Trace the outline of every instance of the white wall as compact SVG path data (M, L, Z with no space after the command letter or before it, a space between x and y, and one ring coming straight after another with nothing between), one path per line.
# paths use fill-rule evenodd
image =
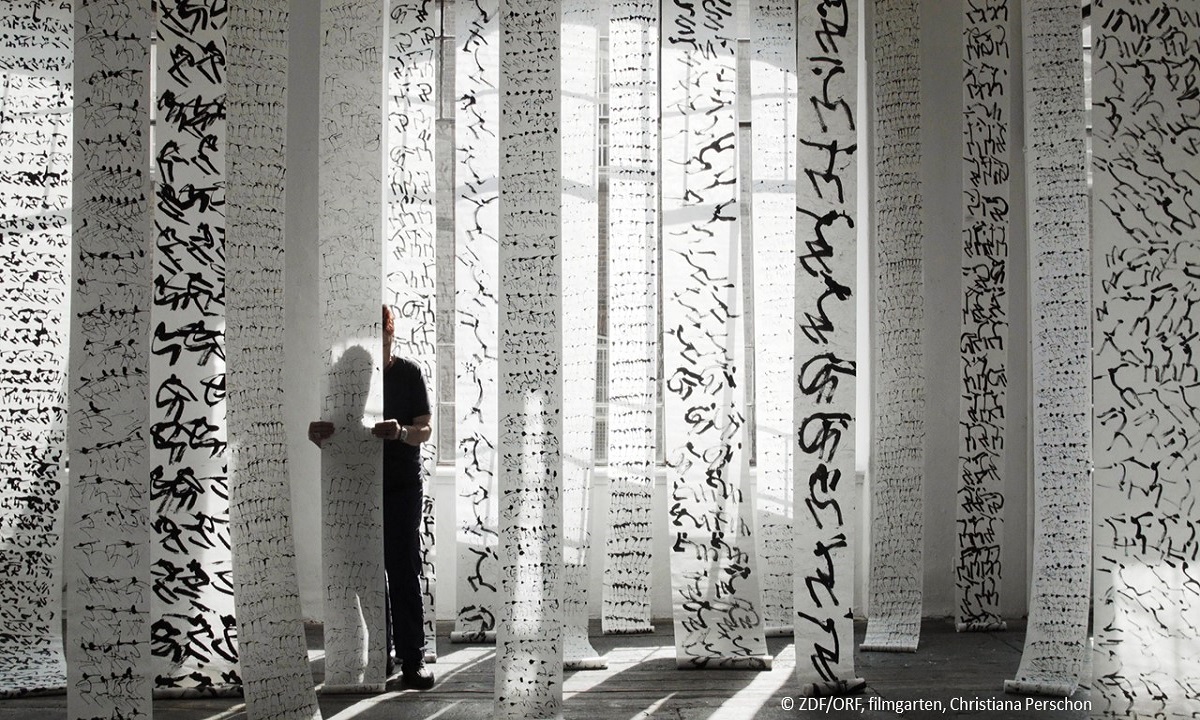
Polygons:
M961 302L960 267L961 182L959 156L961 125L961 5L940 0L922 0L924 185L926 216L927 405L929 418L926 460L925 615L942 616L953 613L952 552L955 546L955 493L958 469L958 327ZM323 364L317 317L317 192L319 3L314 0L291 0L291 58L288 104L287 235L285 405L301 599L306 618L320 619L324 585L321 572L319 454L305 439L305 425L319 414ZM1005 527L1006 545L1003 557L1002 613L1008 617L1022 617L1027 605L1027 573L1029 473L1028 413L1024 399L1028 393L1027 257L1022 184L1020 96L1013 97L1013 215L1010 275L1010 367ZM453 619L455 564L453 508L455 500L451 470L443 469L431 483L438 511L438 577L442 579L437 599L438 618ZM655 489L654 577L664 579L654 590L652 607L655 617L670 617L666 485L661 475ZM592 547L592 612L598 615L602 570L603 537L596 535ZM607 513L607 482L599 473L590 504L594 528L600 528ZM862 608L867 572L861 564L856 577L856 608ZM1020 58L1019 34L1013 37L1015 57ZM865 338L860 335L860 357L867 357ZM865 103L860 113L862 125L869 126ZM867 442L859 440L860 456L866 458ZM864 292L867 270L859 273ZM863 189L863 208L870 200ZM868 362L859 362L865 375Z
M302 608L306 618L321 618L324 590L320 554L321 529L319 451L305 439L308 421L319 418L324 361L319 347L318 284L318 198L319 0L291 0L290 5L286 189L285 270L285 351L283 380L285 384L284 413L288 439L288 458L292 487L293 520Z
M962 212L961 153L933 152L936 148L955 149L961 147L961 61L957 60L961 37L961 4L934 1L922 4L922 73L924 158L922 176L924 200L926 325L925 334L926 381L925 534L924 596L925 612L943 616L954 611L954 586L946 581L957 542L955 533L960 369L958 346L961 311L961 224Z

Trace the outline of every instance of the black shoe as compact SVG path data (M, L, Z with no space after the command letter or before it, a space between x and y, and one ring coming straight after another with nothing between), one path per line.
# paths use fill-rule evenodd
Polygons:
M398 667L396 659L389 655L386 662L386 677L390 678L396 674Z
M404 666L401 675L402 683L405 687L413 689L423 690L432 688L435 683L435 677L433 672L423 662Z

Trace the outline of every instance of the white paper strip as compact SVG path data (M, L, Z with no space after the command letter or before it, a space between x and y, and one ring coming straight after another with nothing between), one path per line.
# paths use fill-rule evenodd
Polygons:
M597 129L598 125L597 71L599 27L607 9L595 0L566 0L562 4L562 56L568 60L562 64L561 82L562 184L562 249L563 327L570 330L563 334L563 385L570 390L563 395L563 452L564 666L571 669L607 667L588 639L588 589L590 582L588 555L591 544L590 497L594 464L596 404L594 389L597 381L598 217Z
M500 568L497 553L498 516L496 474L497 393L498 197L499 53L498 0L485 0L456 7L456 23L455 94L458 99L455 127L456 161L456 330L455 334L457 471L458 573L456 604L458 608L452 642L494 642Z
M76 11L74 190L70 402L71 481L66 530L64 563L67 648L67 718L151 718L153 678L151 666L151 510L148 481L149 353L152 255L149 168L150 0L82 4Z
M63 687L66 680L62 636L62 540L66 474L62 471L66 454L68 330L67 301L70 279L71 164L72 150L72 19L70 5L17 0L6 3L0 23L0 188L0 552L4 582L0 583L0 697Z
M608 384L608 458L610 493L605 554L602 623L604 633L651 632L651 507L656 451L656 390L658 378L657 261L659 209L658 48L658 3L648 0L613 2L609 27L609 120Z
M736 25L732 3L712 3L699 10L686 0L672 0L663 7L662 31L663 137L663 292L666 453L669 469L672 588L677 664L681 667L767 667L759 572L755 557L753 504L747 498L744 337L741 312L741 246L738 228L736 84Z
M230 462L230 524L241 668L247 715L265 720L310 720L320 717L309 666L297 576L283 410L284 302L284 190L288 15L287 0L261 0L252 6L242 3L230 5L228 35L227 270L227 391Z
M1003 461L1005 452L1008 333L1007 263L1009 237L1010 115L1012 11L1009 0L982 0L963 6L963 185L961 378L958 503L957 512L958 546L954 564L956 595L955 619L958 630L999 630L1006 626L1000 615Z
M1200 425L1196 389L1200 374L1194 353L1200 295L1200 246L1197 242L1197 192L1200 188L1200 150L1196 135L1200 2L1153 6L1100 0L1093 3L1094 210L1095 327L1093 332L1096 463L1095 490L1095 589L1092 699L1094 717L1200 718L1200 486L1196 484Z
M924 284L922 258L922 191L919 170L922 146L920 136L920 13L918 0L875 0L873 13L875 138L875 335L877 379L875 383L871 524L872 542L868 624L862 650L915 651L919 640L922 591L923 490L925 423L923 332L924 328Z
M1068 0L1034 0L1023 5L1025 68L1025 113L1031 283L1033 421L1036 527L1032 575L1033 579L1024 653L1015 680L1004 684L1007 691L1065 696L1074 693L1085 660L1088 618L1091 505L1090 460L1090 283L1088 211L1085 167L1081 15L1078 3Z
M152 402L150 414L151 456L150 486L155 544L152 561L154 627L152 632L156 691L163 694L236 692L239 684L230 543L226 442L224 317L225 307L225 43L226 11L191 13L182 5L158 4L155 156L156 234L150 375Z
M500 226L499 269L504 282L499 297L499 452L501 605L496 642L495 716L502 720L542 720L562 717L564 582L563 529L564 355L563 350L562 199L561 74L562 57L559 0L503 0L500 4Z
M427 2L412 0L391 0L388 29L388 101L385 234L385 300L392 306L395 325L393 353L414 361L422 372L430 400L437 399L436 318L437 275L436 270L435 145L438 78L436 63L436 40L439 18ZM427 662L436 659L434 504L426 481L421 531L422 593L424 600L425 654ZM438 454L436 428L429 439L420 446L425 481L434 476ZM434 416L435 429L441 418Z
M371 428L382 416L381 355L382 256L382 144L383 10L379 3L368 0L322 0L322 65L320 176L320 298L323 345L328 361L322 419L335 423L336 433L322 451L322 548L327 589L325 603L326 692L383 690L385 678L385 613L382 520L381 443L371 435Z
M752 180L755 388L757 549L761 560L764 621L768 635L792 634L793 628L793 431L793 360L795 349L794 318L796 286L795 264L797 221L796 206L797 59L797 0L760 0L752 4L751 115L753 163Z
M853 616L857 504L855 478L856 341L858 150L856 138L858 77L857 11L855 2L801 1L798 20L800 99L797 153L799 170L796 186L795 291L794 379L795 417L795 542L794 565L796 672L801 691L808 696L861 691L866 681L855 676Z

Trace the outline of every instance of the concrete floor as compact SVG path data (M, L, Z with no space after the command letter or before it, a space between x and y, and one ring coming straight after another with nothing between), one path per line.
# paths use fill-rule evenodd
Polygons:
M881 719L941 717L973 717L1001 720L1056 718L1083 720L1091 715L1087 710L955 711L950 703L956 699L1025 699L1002 693L1003 681L1015 676L1023 646L1023 624L1011 622L1009 631L957 634L948 620L926 620L917 653L856 653L856 668L868 684L864 693L854 696L858 709L813 711L801 709L794 677L795 656L791 638L768 638L774 661L771 671L676 670L670 621L660 621L653 635L592 637L593 647L608 660L608 669L567 672L564 684L564 717L592 720L641 720L647 718L686 720L817 717ZM439 637L436 687L424 692L404 690L395 678L381 695L320 695L323 720L475 720L492 716L494 646L449 644L447 637ZM154 706L154 720L248 720L241 699L157 700ZM66 696L46 695L0 701L0 720L66 720ZM309 636L315 682L320 683L324 673L321 628L312 627ZM898 714L895 707L881 707L885 701L940 701L943 712L913 709ZM1085 703L1091 699L1086 685L1071 699ZM452 624L444 623L438 630L447 635ZM859 641L865 627L856 627Z

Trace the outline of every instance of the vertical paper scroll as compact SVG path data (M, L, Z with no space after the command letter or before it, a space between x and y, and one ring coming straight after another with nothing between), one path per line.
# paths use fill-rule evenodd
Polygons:
M1101 0L1093 3L1094 210L1095 326L1093 331L1096 464L1094 530L1095 591L1092 701L1095 717L1200 718L1200 488L1197 484L1200 440L1200 374L1194 352L1200 300L1200 246L1197 242L1200 149L1195 126L1200 110L1196 89L1200 81L1200 14L1196 2L1152 6Z
M752 122L753 181L752 188L754 309L755 395L757 492L755 498L758 521L757 549L761 559L764 624L768 635L790 634L793 630L792 614L793 602L793 419L792 362L795 350L793 319L795 296L797 77L796 0L764 0L752 4L751 114Z
M4 83L0 102L0 468L0 563L5 581L0 584L0 697L36 690L61 688L66 680L62 641L62 545L67 417L68 318L66 312L70 278L70 233L72 130L72 26L70 5L17 0L7 3L0 21L0 78Z
M954 563L956 594L956 625L960 631L1005 629L999 606L1002 512L1004 501L1002 486L1005 445L1008 330L1007 268L1010 214L1009 195L1010 163L1009 145L1011 58L1009 40L1012 34L1009 0L981 0L963 5L963 154L962 305L959 464L957 516L958 547Z
M664 4L662 24L663 159L664 357L667 462L669 466L672 587L677 664L682 667L767 667L761 596L753 535L753 504L746 498L748 469L745 452L744 343L741 308L741 246L738 228L736 84L736 26L733 3L720 0L698 7L684 0Z
M325 602L326 692L383 690L385 678L385 613L381 492L381 445L369 432L382 413L381 361L382 247L382 144L383 10L374 0L322 0L322 70L320 171L320 294L322 335L328 363L322 419L333 422L337 431L322 452L323 555L327 588Z
M457 618L451 642L494 642L499 582L496 430L497 426L498 240L499 104L496 92L499 80L498 0L485 0L456 7L456 35L459 45L455 62L455 93L458 103L456 119L456 209L455 332L458 523L458 549Z
M794 399L795 455L795 543L794 566L796 670L802 693L810 696L861 690L865 681L854 676L853 622L856 495L855 472L857 213L857 124L858 56L856 3L803 0L798 17L800 97L797 151L795 269Z
M561 4L563 62L561 82L562 182L562 325L571 331L563 334L563 386L572 390L563 395L563 454L564 663L567 668L595 668L607 666L588 641L588 605L590 530L590 494L595 456L595 393L586 389L595 388L597 379L598 219L597 129L598 125L597 73L599 24L606 14L597 0L567 0Z
M1023 5L1025 68L1025 101L1031 283L1033 421L1036 525L1031 598L1024 653L1015 680L1004 684L1007 691L1065 696L1074 693L1085 658L1088 620L1091 501L1089 469L1091 447L1089 334L1090 294L1089 240L1086 178L1081 19L1079 4L1073 0L1034 0Z
M658 369L657 260L659 210L658 129L658 3L650 0L628 0L612 3L609 46L609 139L608 406L608 459L610 492L603 589L602 626L605 633L652 632L650 595L651 505L655 466L656 436L655 418Z
M560 125L562 55L559 0L502 0L500 7L499 145L500 159L499 271L504 280L499 299L499 482L501 607L496 642L495 717L538 720L562 717L564 555L563 550L563 388L562 163Z
M227 391L230 462L230 528L242 677L248 715L256 718L286 720L320 718L307 653L297 576L283 412L282 358L284 354L284 189L288 3L284 0L259 1L254 4L231 4L228 23L227 160L228 183L226 306Z
M149 351L152 260L149 165L150 38L152 33L150 0L119 2L81 2L76 9L74 188L70 403L71 478L64 559L68 678L67 716L73 720L97 717L122 718L151 717L153 678L151 663L151 508L148 483Z
M392 305L395 323L394 352L415 362L422 372L431 401L437 399L436 318L437 273L435 268L437 224L435 201L436 173L435 150L438 77L435 59L438 16L432 3L421 0L391 0L388 37L387 182L385 190L385 301ZM425 659L436 659L435 562L433 499L429 492L437 461L437 430L420 447L425 486L423 522L421 526L422 594L424 599ZM434 415L435 425L442 420Z
M875 443L871 514L872 542L868 625L862 650L915 651L919 640L922 590L922 543L924 520L922 490L924 466L925 359L923 353L924 307L922 191L919 170L921 155L920 120L920 13L918 0L874 0L874 62L875 152L876 363L877 373L873 436Z
M225 8L193 12L182 4L158 4L155 163L156 234L150 375L152 398L150 425L152 466L149 478L155 543L151 573L155 598L152 637L158 693L220 692L239 684L229 528L225 387L225 81Z

